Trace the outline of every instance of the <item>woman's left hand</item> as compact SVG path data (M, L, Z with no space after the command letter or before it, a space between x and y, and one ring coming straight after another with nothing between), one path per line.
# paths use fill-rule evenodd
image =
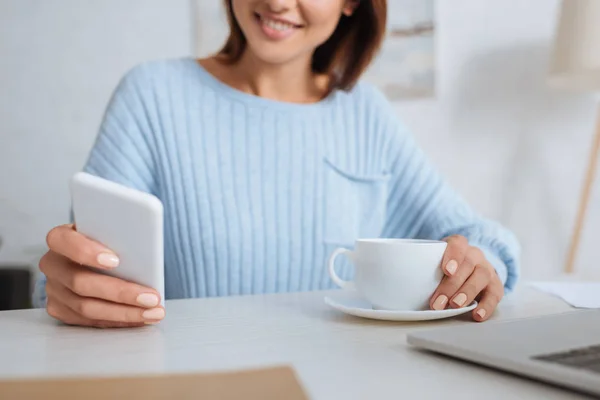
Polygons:
M473 318L477 321L484 321L492 315L504 294L503 285L491 263L487 261L484 254L479 248L469 245L468 241L464 236L454 235L444 239L448 244L441 265L445 275L438 287L431 298L430 303L431 309L442 310L448 306L452 308L459 308L471 304L474 300L478 300L478 305L473 311Z

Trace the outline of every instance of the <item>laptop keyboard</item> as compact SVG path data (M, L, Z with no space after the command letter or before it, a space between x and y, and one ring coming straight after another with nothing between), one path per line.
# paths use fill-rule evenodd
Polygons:
M561 364L561 365L588 370L600 374L600 345L596 345L587 347L574 349L567 351L542 355L533 357L533 359L543 361Z

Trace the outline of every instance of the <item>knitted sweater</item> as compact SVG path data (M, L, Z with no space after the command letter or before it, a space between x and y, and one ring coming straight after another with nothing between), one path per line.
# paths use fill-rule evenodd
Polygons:
M156 195L164 204L165 290L167 299L313 290L333 288L325 263L329 254L338 246L352 247L355 239L369 237L419 238L440 239L456 233L466 236L472 245L480 247L495 267L507 290L512 290L518 276L518 244L513 234L496 222L482 218L447 184L400 121L383 95L371 85L361 82L348 92L337 91L318 103L300 104L273 101L242 92L220 82L192 59L184 58L143 63L125 75L114 92L84 170L107 179ZM350 279L354 270L350 262L340 260L339 275ZM36 289L37 304L42 304L45 298L43 275Z

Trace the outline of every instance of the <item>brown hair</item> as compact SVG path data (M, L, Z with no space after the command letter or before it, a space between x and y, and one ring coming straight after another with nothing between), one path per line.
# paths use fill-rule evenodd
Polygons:
M348 90L352 88L369 65L378 51L385 35L387 14L387 0L359 0L353 14L348 17L343 14L332 36L314 51L312 61L312 72L329 75L329 89L327 94L336 89ZM224 0L230 29L230 34L225 44L218 54L223 60L229 63L236 63L241 57L247 44L246 39L234 15L232 7L232 0Z

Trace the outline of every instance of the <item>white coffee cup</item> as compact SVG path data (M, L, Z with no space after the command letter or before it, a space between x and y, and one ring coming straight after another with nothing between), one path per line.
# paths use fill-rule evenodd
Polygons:
M408 239L358 239L355 243L355 247L353 251L343 248L338 248L332 252L328 262L329 273L333 281L342 288L355 288L364 299L370 302L374 309L387 310L428 310L430 298L443 278L441 263L448 243L443 241ZM337 255L345 254L351 261L355 268L355 278L352 282L343 280L335 273L335 262Z

